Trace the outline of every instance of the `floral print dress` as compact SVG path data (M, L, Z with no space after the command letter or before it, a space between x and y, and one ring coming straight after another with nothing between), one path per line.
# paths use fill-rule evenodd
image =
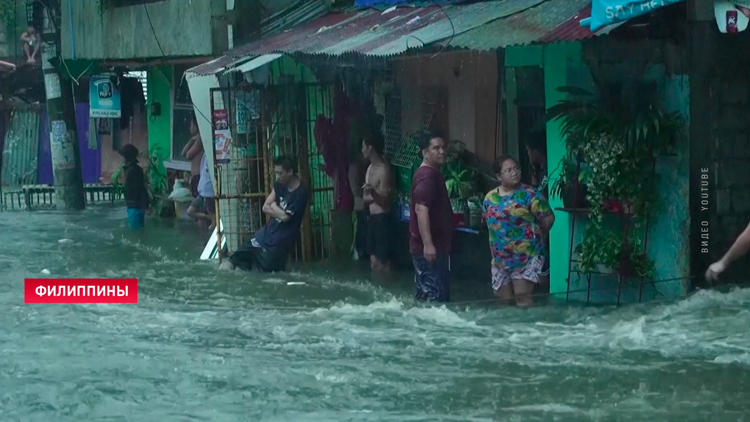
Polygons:
M549 204L544 200L539 191L532 187L523 184L512 193L503 196L497 188L487 194L483 203L483 216L488 225L490 247L493 259L493 265L497 267L512 270L523 267L532 259L543 254L542 234L539 222L546 217L552 214Z

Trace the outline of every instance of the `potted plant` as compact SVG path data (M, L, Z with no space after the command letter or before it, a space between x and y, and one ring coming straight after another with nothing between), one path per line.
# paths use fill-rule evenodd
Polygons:
M458 160L447 164L444 167L444 173L446 181L446 188L450 197L453 198L458 198L465 201L474 193L474 180L476 175L475 171L462 165Z
M656 104L631 108L618 104L611 110L597 103L593 94L574 88L562 88L569 98L549 110L550 120L560 120L569 155L562 163L561 178L552 185L552 192L565 200L567 190L585 180L586 190L585 196L589 206L591 218L587 225L583 241L574 249L580 258L579 270L583 272L617 272L621 277L652 276L655 264L643 251L638 235L657 202L654 168L655 157L671 150L684 123L679 113L663 113ZM604 213L616 213L623 224L624 235L615 230L605 228L602 222ZM577 203L576 194L567 201Z
M559 177L552 183L550 191L551 196L562 199L564 207L569 209L580 208L588 208L589 205L586 199L587 187L585 183L588 174L586 170L581 168L581 161L575 163L571 161L569 157L562 157L560 164L561 171Z

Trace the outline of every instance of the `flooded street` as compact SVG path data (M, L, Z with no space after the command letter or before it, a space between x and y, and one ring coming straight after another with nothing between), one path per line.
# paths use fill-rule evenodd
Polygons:
M365 279L363 273L302 268L289 274L217 273L215 264L198 261L204 236L190 227L149 221L143 234L127 232L123 208L97 207L76 215L57 212L5 212L0 218L0 421L15 421L650 421L750 421L747 393L750 389L750 289L731 293L703 292L685 300L624 307L584 307L562 303L526 310L486 305L427 307L412 301L408 275L388 286ZM46 268L53 277L138 277L139 304L23 304L23 278L40 277Z

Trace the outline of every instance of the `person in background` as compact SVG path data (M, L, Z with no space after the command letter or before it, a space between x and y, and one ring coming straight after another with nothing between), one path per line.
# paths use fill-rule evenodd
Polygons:
M384 159L383 154L385 146L381 133L375 132L362 141L362 155L371 163L368 167L363 188L365 204L369 207L368 230L368 250L371 260L371 269L375 271L390 271L392 267L393 255L393 244L392 239L395 228L392 212L392 208L394 181L393 172L389 163Z
M542 239L553 225L555 217L547 202L537 189L521 183L521 171L517 160L507 156L501 156L494 162L494 168L501 185L488 193L483 203L483 216L488 226L490 247L492 256L492 286L496 296L507 302L514 297L518 306L526 307L533 304L532 296L534 285L539 283L539 279L544 263Z
M307 207L309 194L307 188L295 173L292 159L283 155L274 160L274 170L277 180L263 207L263 212L270 218L267 224L256 233L255 237L245 244L241 246L221 265L221 269L232 270L239 268L245 270L250 270L255 266L259 270L265 272L285 271L288 255L300 234L300 230Z
M431 133L422 137L418 143L423 157L423 162L413 175L410 196L409 244L415 271L416 298L419 300L445 302L450 300L449 272L450 268L450 256L454 224L453 213L443 174L440 170L446 160L446 144L443 136L437 133Z
M546 138L546 132L540 131L532 133L526 144L527 155L532 168L531 181L531 186L538 190L542 196L543 200L548 201L547 188L547 182L548 178L547 169ZM540 292L549 293L550 275L549 233L542 231L543 238L541 239L543 251L544 262L537 286L540 288Z
M120 153L124 160L123 170L125 175L124 192L124 196L127 208L128 222L129 227L135 229L143 228L145 224L145 217L144 213L151 213L150 199L143 170L138 164L138 159L139 151L133 144L127 144L121 148Z
M20 38L22 42L24 52L26 56L27 62L31 64L35 64L36 60L41 44L41 37L32 24L29 24L26 30L22 33Z
M194 197L198 197L198 186L200 179L202 160L204 153L202 141L197 123L196 116L193 114L190 122L190 131L191 137L190 139L181 152L186 159L191 162L191 177L189 186Z
M723 257L718 261L710 265L705 274L705 277L708 282L714 283L718 281L719 275L723 273L730 265L738 259L746 254L750 251L750 223L737 238L733 244Z
M213 183L209 172L207 160L204 153L200 165L200 176L197 188L197 196L187 210L188 216L197 220L202 227L208 226L209 231L215 227L215 205Z
M530 135L525 147L532 170L531 179L531 186L542 190L542 194L546 198L547 196L546 180L547 174L546 132L535 132Z
M364 202L364 196L363 187L369 162L359 153L353 158L349 168L349 178L350 186L354 199L354 210L356 215L355 236L352 247L353 255L353 259L358 260L367 258L367 224L368 212Z

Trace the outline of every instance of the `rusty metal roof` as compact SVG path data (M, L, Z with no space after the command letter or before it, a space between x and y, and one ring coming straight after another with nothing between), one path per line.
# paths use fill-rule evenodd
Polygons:
M442 41L450 41L450 46L474 49L491 49L533 42L571 41L594 35L586 28L582 28L578 23L580 18L590 16L590 0L495 0L464 5L421 7L397 7L383 12L372 9L341 13L330 13L311 22L272 37L259 40L232 50L224 56L190 69L193 74L212 74L235 66L260 55L272 53L323 55L335 56L349 53L385 57L395 55ZM584 16L588 6L589 12Z
M533 43L549 43L582 40L611 32L616 26L605 28L593 34L588 28L580 26L580 20L591 16L591 0L548 0L536 6L529 8L518 14L494 21L455 37L451 42L451 46L479 50L484 50L517 45L525 45Z

